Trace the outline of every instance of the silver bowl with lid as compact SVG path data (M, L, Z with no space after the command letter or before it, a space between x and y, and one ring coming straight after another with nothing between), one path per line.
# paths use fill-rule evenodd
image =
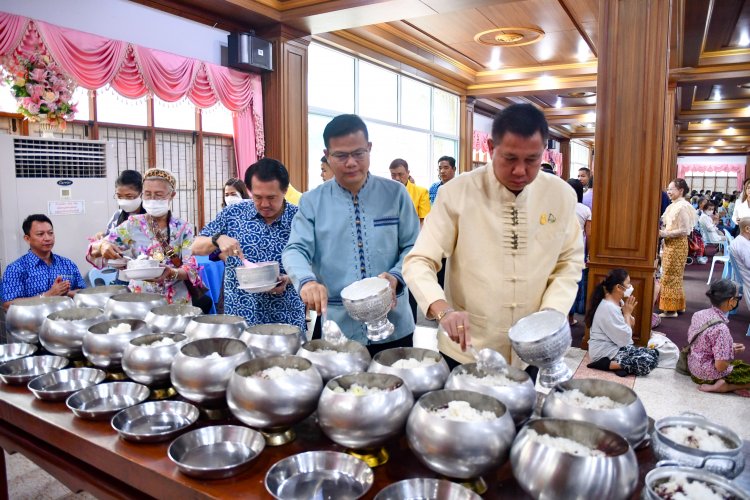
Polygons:
M77 307L96 307L104 309L108 301L112 296L124 293L130 293L129 288L125 285L103 285L82 289L77 291L73 299Z
M31 343L37 343L40 329L46 317L54 312L74 307L74 302L70 297L54 296L52 297L38 297L15 299L6 313L6 327L11 339L22 342Z
M74 307L55 312L47 316L41 327L39 334L39 340L43 347L53 354L73 358L82 356L82 344L89 327L106 320L106 316L101 308L87 307Z

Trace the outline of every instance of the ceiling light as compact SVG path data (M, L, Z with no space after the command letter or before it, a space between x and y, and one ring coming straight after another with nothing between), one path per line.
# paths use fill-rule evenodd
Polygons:
M719 101L723 98L719 89L716 89L713 93L713 98L711 98L715 101Z
M548 75L544 74L545 75L541 75L538 79L538 83L539 85L542 89L546 89L553 88L556 82L556 79Z
M726 130L727 133L732 134L736 131L734 127L728 127Z
M588 60L590 56L589 48L584 39L580 39L578 43L577 52L577 58L580 62L584 62Z
M709 153L715 153L717 152L716 148L712 147L711 147L706 151Z
M724 144L724 141L721 139L717 139L714 143L714 145L720 146Z
M562 107L562 101L560 97L558 97L554 106L554 107L559 109L560 108Z
M740 36L739 43L738 41L739 46L744 47L750 46L750 36L747 31L743 31Z
M500 47L493 47L491 54L490 60L487 67L491 70L496 70L501 67L500 54Z
M711 124L711 120L709 119L705 119L700 122L704 125L709 125ZM748 108L750 109L750 105Z
M596 120L596 113L594 112L587 112L585 116L586 121L591 122L595 122Z

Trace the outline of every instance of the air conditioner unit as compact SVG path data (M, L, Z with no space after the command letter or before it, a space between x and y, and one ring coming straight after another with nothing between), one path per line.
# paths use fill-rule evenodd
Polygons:
M230 33L228 36L228 66L246 71L260 72L261 71L273 71L272 62L272 46L270 42L255 36L251 33Z
M0 182L0 232L2 239L0 246L0 258L3 267L27 252L28 246L23 239L22 222L28 215L36 213L46 214L53 222L56 238L53 252L73 260L84 276L91 267L84 259L89 237L106 229L106 225L117 206L114 196L114 183L118 174L112 146L105 141L87 141L55 138L35 138L0 134L0 163L3 167L3 176Z

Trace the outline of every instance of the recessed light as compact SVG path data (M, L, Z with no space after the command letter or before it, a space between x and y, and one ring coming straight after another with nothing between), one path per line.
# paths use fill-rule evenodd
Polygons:
M734 127L728 127L726 130L726 132L732 134L736 131Z
M714 145L720 146L724 144L724 141L721 139L717 139L714 143Z
M711 120L709 119L705 119L700 122L704 125L709 125L711 124ZM749 108L750 110L750 105Z
M558 97L554 106L556 108L561 108L562 106L562 101L560 97Z
M586 112L585 119L589 122L595 122L596 120L596 113L594 112L588 112L587 114Z
M584 39L580 39L578 43L577 52L577 59L581 62L585 62L589 59L590 55L590 51L588 46Z
M747 31L743 31L740 36L739 43L738 41L739 46L744 47L750 46L750 36Z
M712 147L708 148L707 152L710 153L715 153L717 152L716 148Z

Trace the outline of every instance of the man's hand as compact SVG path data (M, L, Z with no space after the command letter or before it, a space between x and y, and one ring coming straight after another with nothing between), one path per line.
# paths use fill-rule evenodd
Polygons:
M48 296L63 296L67 294L70 290L70 282L65 280L59 275L55 280L51 288L43 295Z
M117 246L110 242L101 242L100 248L100 252L102 257L109 260L120 259L122 256Z
M733 351L735 354L740 353L745 351L745 347L744 344L740 343L733 343Z
M396 291L399 283L396 277L391 274L387 272L383 272L376 277L386 279L389 283L392 293L392 302L391 309L394 309L396 307L397 303Z
M280 274L279 279L279 284L272 289L267 292L274 295L279 295L283 294L287 286L291 283L291 279L285 274Z
M309 281L302 286L300 290L300 296L304 303L310 310L314 310L319 314L321 314L323 310L327 309L327 288L322 284L315 281Z
M439 319L439 324L449 338L460 345L462 351L465 351L467 346L471 345L469 316L468 312L462 311L454 311L445 300L438 300L431 304L427 312L428 318L432 318Z
M225 235L222 235L217 238L217 243L219 247L221 253L227 256L235 256L244 259L241 247L238 240Z

